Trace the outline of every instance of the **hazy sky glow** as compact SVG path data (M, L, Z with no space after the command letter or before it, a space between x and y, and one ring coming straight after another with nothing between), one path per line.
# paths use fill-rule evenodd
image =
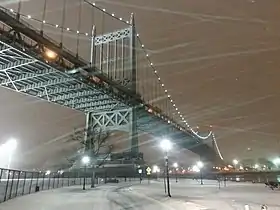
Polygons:
M280 41L279 14L280 2L276 0L238 0L234 1L212 0L180 0L174 1L152 0L103 0L95 3L128 21L131 12L135 13L137 28L145 45L148 49L154 64L182 113L191 125L197 125L202 129L212 125L222 152L227 159L262 156L275 157L278 153L280 148L279 141L280 133L279 129L280 117L278 110L280 106L279 93ZM63 137L70 133L73 128L84 126L84 114L11 92L0 88L1 101L0 140L2 142L11 137L19 139L19 155L15 159L15 166L20 167L24 165L50 165L64 153L71 153L77 146L63 143ZM60 22L60 17L62 0L49 0L49 6L46 20L55 24ZM24 3L22 12L40 18L43 0L31 0ZM72 28L76 28L75 12L79 6L76 0L69 0L69 4L66 23ZM107 19L105 26L102 30L98 27L98 33L123 27ZM89 15L84 12L81 31L90 31ZM143 149L151 159L158 158L151 148L153 144L148 144ZM4 1L0 5L16 8L11 1ZM59 33L53 29L47 28L49 34L57 37ZM65 41L69 46L76 38L68 36ZM88 42L84 40L80 47L88 46ZM126 139L125 133L121 135L120 139ZM189 159L189 152L184 158ZM248 152L247 147L253 149ZM143 141L148 139L144 136Z

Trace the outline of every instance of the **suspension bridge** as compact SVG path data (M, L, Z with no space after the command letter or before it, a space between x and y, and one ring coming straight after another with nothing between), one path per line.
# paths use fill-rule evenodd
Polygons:
M86 127L97 127L104 130L120 130L130 133L131 153L138 154L138 135L144 132L158 138L168 138L181 147L185 148L199 155L202 159L214 161L222 159L214 134L209 128L209 133L201 133L192 128L179 110L164 84L137 32L134 15L127 21L95 5L84 0L77 1L69 0L58 1L48 0L22 1L0 8L0 78L1 86L20 93L83 112L86 116Z

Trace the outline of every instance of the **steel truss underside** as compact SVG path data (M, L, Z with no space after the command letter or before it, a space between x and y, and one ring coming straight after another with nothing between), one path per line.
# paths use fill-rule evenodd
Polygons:
M36 97L44 100L86 113L90 112L97 113L113 112L118 113L122 110L127 110L132 108L131 100L125 100L117 94L113 94L104 88L93 83L89 83L79 74L74 74L70 71L66 72L36 57L36 52L24 51L18 43L9 41L9 45L0 38L0 85L4 87L15 91L21 93ZM177 143L190 150L198 154L205 156L207 151L209 157L216 157L215 152L207 145L190 133L179 129L173 122L167 123L164 116L157 114L149 113L147 108L143 102L137 102L136 108L137 118L137 124L138 130L160 137L164 135L176 140Z
M114 98L91 85L87 84L71 75L61 71L11 46L0 41L0 85L4 87L15 91L21 93L36 97L44 100L86 113L89 112L99 113L114 112L115 114L123 110L130 109L130 106L122 102L118 99ZM150 113L141 105L136 109L137 113L137 124L138 130L158 136L168 135L170 138L175 139L177 143L197 153L197 149L200 147L204 147L198 139L174 127L174 125L166 123L160 117ZM117 125L115 124L113 129L117 129ZM130 121L124 121L128 123Z

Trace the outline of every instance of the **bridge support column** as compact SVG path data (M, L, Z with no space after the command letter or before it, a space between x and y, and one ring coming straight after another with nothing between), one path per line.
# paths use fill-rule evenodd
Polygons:
M90 140L90 136L88 136L95 132L91 132L91 128L92 129L98 128L104 131L117 130L125 131L129 133L129 142L131 149L131 153L132 151L134 155L138 153L138 144L137 121L137 117L136 115L137 107L133 107L133 108L118 110L99 112L101 113L88 113L86 122L87 126L86 132L88 130L87 137L85 137L85 141L89 141ZM94 148L94 145L91 145L92 146L88 148ZM85 144L90 146L90 144Z
M91 113L90 112L86 113L86 119L85 128L84 133L85 131L84 140L84 153L90 148L87 148L88 142L87 144L88 138L89 134L90 136L89 132L91 117Z
M137 36L135 26L134 14L132 12L130 22L131 26L130 41L130 54L131 66L130 64L132 78L131 85L131 89L132 91L136 96L137 92L137 72L136 44L137 39L136 41ZM138 144L138 140L137 123L137 119L136 108L135 106L131 109L130 122L130 135L131 149L131 153L136 155L139 151Z
M138 154L139 150L138 140L137 123L136 108L134 107L130 109L129 132L129 137L131 145L131 150L132 154Z
M93 141L94 136L94 124L92 114L93 113L89 112L87 113L86 114L86 123L84 133L85 131L84 140L84 152L92 150L93 151L95 150L95 146L97 145L94 145L95 141Z

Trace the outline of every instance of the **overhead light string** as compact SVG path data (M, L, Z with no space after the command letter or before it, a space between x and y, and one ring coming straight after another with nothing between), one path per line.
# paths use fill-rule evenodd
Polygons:
M183 115L179 110L177 106L166 88L164 83L163 83L161 78L158 72L155 67L154 63L152 62L150 57L148 53L148 51L145 47L145 46L141 40L139 34L137 34L137 37L142 49L144 52L146 56L148 62L158 80L159 83L164 90L164 92L175 110L177 115L181 120L194 135L199 138L203 140L205 140L209 138L212 134L213 133L212 130L205 136L203 136L199 135L199 133L193 129L185 119L183 116Z
M169 100L169 101L176 112L176 114L182 122L192 134L193 134L200 139L205 140L209 138L213 133L212 130L205 136L201 136L198 132L194 130L186 120L182 113L179 110L179 109L172 98L164 83L163 83L161 78L150 57L147 50L141 40L139 34L137 34L138 41L140 42L142 50L143 50L146 56L146 58L149 63L149 64L157 78L158 82L161 86L163 88L164 92ZM70 33L73 33L86 36L87 37L91 35L91 33L89 32L82 32L78 30L72 29L68 27L64 27L59 25L60 24L54 24L49 22L45 20L40 20L31 16L31 15L24 14L20 14L20 16L28 20L32 20L40 23L60 30L64 30ZM114 14L116 13L109 13L105 8L101 8L97 6L96 7L96 3L92 3L87 1L88 0L84 0L84 2L99 10L117 20L122 22L129 26L131 26L130 22L125 20L124 18L119 17ZM186 128L182 127L176 123L174 121L173 123L174 125L181 130L186 130ZM17 11L16 13L13 9L9 9L9 12L13 14L14 15L19 13ZM171 123L170 119L164 119L169 123ZM164 118L162 115L162 119Z
M72 29L68 27L64 27L59 24L57 24L51 23L46 20L41 20L37 18L33 17L29 14L25 14L21 13L19 15L24 18L28 20L31 20L42 24L43 25L47 25L54 28L61 29L62 29L71 33L87 36L91 35L90 34L90 32L83 32L78 30ZM96 3L91 3L86 0L82 0L86 3L100 11L116 20L117 20L129 26L131 25L129 21L124 19L124 18L116 16L115 13L109 13L105 8L101 8L97 6L96 7ZM9 12L13 14L13 15L18 14L18 12L13 10L14 9L7 9Z

